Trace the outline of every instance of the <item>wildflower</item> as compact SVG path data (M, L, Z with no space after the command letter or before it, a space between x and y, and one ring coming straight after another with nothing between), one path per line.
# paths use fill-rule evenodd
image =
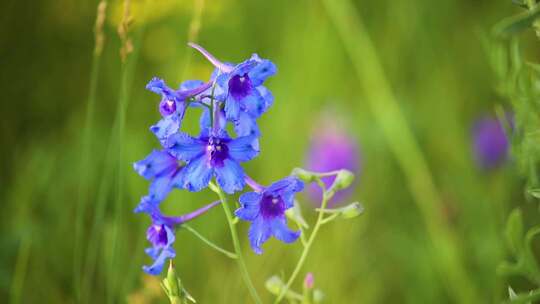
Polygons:
M149 196L153 201L158 202L162 201L173 188L179 186L181 177L180 173L183 168L174 157L165 151L154 150L153 152L144 159L135 163L134 164L134 168L137 173L148 180L152 180L149 191Z
M220 127L220 123L216 123L213 128L209 126L208 121L209 114L206 118L201 119L201 134L196 138L180 132L171 136L168 144L169 152L177 158L187 162L187 164L182 174L183 177L181 186L186 188L190 191L199 191L206 187L214 175L218 184L225 192L230 194L242 190L245 184L244 178L245 174L239 163L251 160L258 155L259 151L256 147L257 136L253 135L238 137L234 139L230 138L225 130Z
M360 154L357 141L347 133L344 127L338 123L340 117L333 114L327 114L318 121L307 155L306 166L308 170L319 172L326 172L343 169L346 169L358 175L361 169L360 164ZM345 200L353 191L353 187L336 192L330 203L336 204ZM308 194L313 201L320 202L322 198L322 191L318 186L311 184L308 188ZM334 183L336 176L329 176L321 178L327 188Z
M273 95L262 85L267 78L275 74L277 70L276 66L269 60L260 58L257 54L253 54L250 58L237 65L233 65L220 62L211 54L199 45L192 43L188 44L203 54L218 70L216 81L218 85L225 93L216 97L226 103L224 108L227 120L234 121L239 120L242 112L247 112L252 118L257 118L269 108L273 101ZM249 125L254 128L254 123Z
M175 133L180 129L181 123L187 107L187 99L204 92L211 87L212 82L203 83L202 81L194 80L189 80L182 83L179 90L174 90L168 87L162 79L157 78L153 78L146 86L147 89L162 96L159 106L159 112L163 117L157 124L153 125L150 129L163 144L166 143L168 136Z
M149 274L154 275L161 273L163 266L166 261L175 257L176 253L173 247L175 239L175 228L184 223L200 216L221 202L217 201L188 214L177 217L169 217L162 214L156 204L150 197L147 196L142 198L141 202L135 212L144 212L150 215L152 219L152 223L146 232L147 240L153 245L144 251L155 261L149 266L143 266L143 270Z
M472 132L473 140L473 149L475 160L478 166L484 169L492 169L502 164L507 159L509 150L509 142L500 121L494 118L488 117L484 117L477 120Z
M260 254L262 253L261 245L265 242L272 236L286 243L293 243L299 236L301 231L292 231L287 227L285 211L293 206L294 202L294 194L302 190L304 185L300 180L295 177L288 177L276 182L259 192L250 192L242 194L239 199L241 207L235 211L236 216L243 220L252 222L249 231L249 236L250 244L255 253Z
M304 280L304 288L309 289L313 289L314 285L314 277L313 273L309 272L308 272L305 277Z

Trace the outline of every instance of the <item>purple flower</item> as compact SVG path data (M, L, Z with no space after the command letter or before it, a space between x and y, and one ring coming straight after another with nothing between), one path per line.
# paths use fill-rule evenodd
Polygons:
M181 176L180 172L181 172L183 168L174 157L165 151L154 150L153 152L144 159L135 163L134 164L134 168L137 173L146 179L152 181L149 190L149 198L153 201L158 203L162 201L174 187L178 187Z
M187 162L187 164L182 173L181 187L184 187L190 191L199 191L208 186L212 177L215 176L218 184L225 192L230 194L243 189L245 184L244 177L244 172L239 162L249 161L257 156L259 152L256 146L258 138L254 135L243 136L234 139L230 138L225 130L221 128L219 121L213 128L208 124L209 115L203 116L201 123L201 134L196 138L180 132L175 134L170 137L168 142L169 152L177 158Z
M187 104L186 100L189 98L204 92L212 85L212 82L203 83L202 81L194 80L188 80L181 84L179 90L174 90L168 87L162 79L157 78L153 78L146 86L147 89L162 96L159 106L159 111L163 117L157 124L153 125L150 129L163 144L166 143L168 136L177 132L180 128L182 120L186 110Z
M477 120L472 131L474 156L477 164L483 169L492 169L499 166L507 159L509 150L509 143L504 129L500 121L494 118L486 116Z
M240 119L244 120L240 123L246 132L254 131L256 126L253 119L257 118L267 110L273 104L273 95L262 85L267 78L275 74L277 70L276 66L269 60L260 58L257 54L253 54L251 58L239 64L235 65L223 63L218 60L211 54L199 45L192 43L188 44L203 54L218 70L216 80L217 84L224 93L216 98L225 102L224 111L228 120L236 122ZM241 113L248 113L251 118L247 117L242 117Z
M250 244L255 253L260 254L262 253L261 245L265 242L272 236L286 243L293 243L299 236L301 231L292 231L288 228L286 220L285 211L293 206L294 202L294 194L302 190L304 186L303 182L295 177L288 177L274 183L260 192L250 192L242 194L239 199L241 207L235 211L236 216L243 220L252 222L249 231L249 236Z
M359 147L357 141L347 133L345 129L337 123L339 117L332 115L328 115L319 120L316 130L313 135L306 159L306 169L317 172L328 172L341 169L346 169L358 175L361 169ZM354 187L350 187L336 193L330 202L330 205L339 203L346 199L353 191ZM322 191L317 185L312 184L308 186L308 194L312 200L320 204L322 197ZM329 176L321 179L328 188L333 182L336 176Z
M143 266L143 270L149 274L154 275L161 273L164 264L167 260L175 257L176 253L173 247L175 239L175 230L177 226L194 219L200 216L221 202L217 201L188 214L177 217L172 217L164 216L160 211L156 203L152 201L150 197L147 196L142 198L138 208L135 212L143 212L149 214L152 220L151 226L147 229L147 240L153 245L144 251L153 259L153 264L149 266Z

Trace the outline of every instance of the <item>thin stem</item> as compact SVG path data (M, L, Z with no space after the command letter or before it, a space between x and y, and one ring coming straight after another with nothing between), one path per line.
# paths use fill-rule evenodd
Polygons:
M322 220L321 225L327 224L328 223L335 219L335 218L339 216L339 213L335 213Z
M286 284L285 287L280 290L280 293L274 302L276 304L280 302L286 294L287 292L298 275L303 265L308 254L321 226L322 226L324 213L319 211L316 223L312 232L306 244L294 270ZM324 184L318 177L317 182L323 191L323 195L321 205L321 209L325 209L328 202L334 194L326 191Z
M237 258L236 260L240 269L243 279L255 303L262 304L262 302L252 282L250 277L243 257L242 252L239 241L235 224L233 218L232 213L227 203L226 196L222 189L218 186L210 182L209 188L216 193L219 197L222 203L223 208L228 222L235 251Z
M181 228L184 228L193 234L202 241L209 246L214 249L222 253L228 257L234 259L238 259L237 255L229 251L222 248L215 244L214 243L203 236L193 228L190 226L186 224L182 224Z

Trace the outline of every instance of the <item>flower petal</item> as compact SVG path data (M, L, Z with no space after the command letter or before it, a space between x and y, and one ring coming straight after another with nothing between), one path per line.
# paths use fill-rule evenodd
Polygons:
M227 146L229 150L229 156L233 159L237 161L242 162L248 161L252 159L258 155L259 151L254 146L258 144L256 135L251 135L247 136L239 137L229 142Z
M253 135L260 136L260 132L258 126L256 122L256 119L246 112L240 112L238 119L234 123L234 130L237 136L242 136ZM256 146L258 147L258 143Z
M293 231L289 229L286 223L286 219L283 217L281 218L276 218L271 221L271 228L273 236L279 240L286 243L291 243L297 240L300 235L301 231Z
M174 114L165 117L156 124L150 127L151 132L153 132L156 136L162 145L162 146L167 147L167 141L170 136L178 132L179 128L180 130L181 121L178 115Z
M243 189L245 185L244 177L244 173L242 168L239 163L233 160L229 159L225 159L223 162L223 166L219 167L215 167L215 171L217 182L224 192L231 194L235 192Z
M199 191L208 186L213 173L213 169L208 165L208 161L206 155L202 155L188 163L188 165L183 169L181 174L183 175L182 183L185 188L192 192Z
M241 195L239 199L240 205L242 206L235 211L235 215L241 219L247 221L252 221L256 218L259 213L259 202L261 198L261 194L254 192L249 192Z
M238 100L234 99L230 93L225 103L225 109L226 118L229 120L233 121L237 120L239 115L241 106L242 100Z
M174 258L176 254L175 253L174 249L171 247L166 247L168 248L164 248L151 266L143 266L143 270L147 273L151 275L156 275L160 274L163 268L164 263L169 259Z
M147 84L146 88L154 93L162 95L164 99L165 98L169 100L176 100L178 99L175 91L168 87L162 79L155 77Z
M256 254L262 254L262 250L261 248L262 244L268 240L272 233L271 229L270 222L266 221L261 217L257 217L252 223L248 233L248 237L250 241L250 245Z
M204 142L196 138L194 138L184 133L179 132L169 137L167 142L167 146L171 154L177 158L185 161L189 161L200 156L200 155L204 154L206 146Z
M249 76L254 86L258 86L262 84L268 77L273 75L277 72L277 68L274 63L269 60L265 59L261 59L257 54L253 54L250 60L256 61L258 64L249 71Z
M151 154L150 154L144 159L135 163L133 165L136 172L147 180L155 178L162 175L165 175L175 170L178 165L176 159L168 153L164 151L153 150Z

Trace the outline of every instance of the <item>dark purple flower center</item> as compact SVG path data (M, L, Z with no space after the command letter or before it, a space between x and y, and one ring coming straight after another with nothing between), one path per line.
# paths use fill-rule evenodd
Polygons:
M160 103L159 108L160 113L164 116L167 116L173 114L176 110L176 105L174 101L166 99L162 99Z
M210 137L208 141L207 149L207 153L211 166L216 167L223 167L224 160L228 158L228 150L227 143L222 139L215 137Z
M283 215L285 211L285 205L281 197L282 196L264 195L261 201L260 210L261 215L266 219L271 219Z
M165 228L165 225L161 224L163 225L151 225L147 231L147 239L155 246L159 247L163 247L167 245L168 241L167 232Z
M248 75L244 74L245 75L236 75L231 78L228 83L229 88L229 92L235 100L241 100L247 96L251 93L252 87L251 81Z

